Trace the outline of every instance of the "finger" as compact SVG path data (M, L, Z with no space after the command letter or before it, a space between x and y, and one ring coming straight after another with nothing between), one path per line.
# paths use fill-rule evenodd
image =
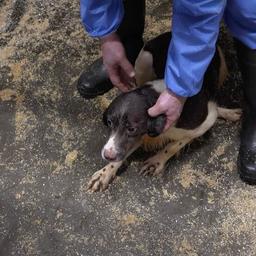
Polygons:
M122 59L121 63L120 61L121 75L121 81L130 89L134 88L136 87L135 72L133 67L129 61L125 58L126 59Z
M118 72L118 69L115 67L109 67L111 68L107 68L107 69L109 76L110 79L114 86L115 85L119 84L121 83L120 76Z
M129 89L125 84L121 83L117 85L114 86L117 88L122 92L128 92L129 90Z
M133 67L129 61L126 58L124 59L120 62L120 66L127 76L132 79L133 78L135 78L135 72Z
M174 123L175 122L171 119L168 119L167 117L166 121L165 126L163 130L163 132L164 132L170 128Z
M160 104L156 103L154 106L148 109L148 114L152 117L154 117L164 113L165 112L160 106Z
M118 68L109 68L108 71L109 77L114 86L118 88L120 90L124 92L128 91L128 89L121 81L120 77L120 73Z
M122 82L127 88L131 89L136 87L135 84L134 79L129 77L124 71L124 70L121 69L120 76L121 80L121 84Z

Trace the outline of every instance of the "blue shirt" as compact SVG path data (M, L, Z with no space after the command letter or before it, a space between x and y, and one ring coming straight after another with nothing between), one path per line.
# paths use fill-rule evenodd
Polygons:
M178 95L188 97L195 95L200 91L202 85L204 74L214 54L216 42L218 36L220 23L223 16L233 36L237 38L252 49L256 49L256 0L173 0L172 39L169 48L165 72L165 82L168 88ZM124 10L122 0L81 0L81 18L87 32L93 37L103 37L117 30L122 20L124 14Z

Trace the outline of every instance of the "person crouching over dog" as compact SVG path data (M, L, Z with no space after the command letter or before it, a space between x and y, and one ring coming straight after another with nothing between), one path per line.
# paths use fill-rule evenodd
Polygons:
M241 140L239 152L238 168L241 179L250 184L256 184L256 0L245 1L235 0L200 0L196 1L180 0L173 0L172 39L169 47L164 79L166 84L166 89L159 97L155 105L148 110L149 116L156 116L162 114L166 115L166 120L165 130L169 128L179 117L187 97L191 97L200 91L205 72L214 54L221 20L224 19L234 38L240 67L244 84L243 89L245 98L244 115L241 133ZM90 36L100 38L103 57L97 60L86 70L82 73L78 81L78 90L85 99L93 98L110 90L114 86L123 91L128 91L135 78L134 64L140 50L143 46L143 39L145 11L145 0L81 0L81 19Z

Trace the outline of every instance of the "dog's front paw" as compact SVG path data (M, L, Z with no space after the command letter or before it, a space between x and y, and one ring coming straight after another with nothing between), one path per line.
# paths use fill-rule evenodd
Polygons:
M161 160L158 155L157 155L147 159L144 163L144 165L139 172L142 175L147 176L145 175L154 176L158 176L162 174L164 170L165 164L165 162L161 161Z
M108 166L107 166L102 169L94 173L89 182L87 188L87 190L94 192L99 191L101 192L108 188L108 186L115 177L115 173L109 170L108 171Z

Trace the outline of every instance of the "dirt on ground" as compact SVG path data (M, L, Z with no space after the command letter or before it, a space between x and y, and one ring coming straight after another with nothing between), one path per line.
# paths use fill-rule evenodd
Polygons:
M115 256L148 255L204 255L243 256L256 255L256 194L255 187L244 184L239 177L236 164L239 145L239 134L240 124L219 120L212 130L199 140L192 144L177 157L169 161L165 174L160 178L141 177L137 172L149 154L140 150L133 155L109 189L102 193L88 193L85 189L91 175L104 165L100 152L109 133L102 123L102 112L115 95L113 91L97 99L86 101L80 97L76 90L76 82L81 72L100 56L100 50L98 40L90 38L84 31L79 14L79 1L0 0L0 191L0 255L6 256L13 255L81 256L111 255ZM241 88L242 84L231 37L222 25L219 42L227 57L230 74L218 98L221 105L231 107L241 106ZM147 11L145 35L145 41L170 29L171 1L151 1L147 2Z

